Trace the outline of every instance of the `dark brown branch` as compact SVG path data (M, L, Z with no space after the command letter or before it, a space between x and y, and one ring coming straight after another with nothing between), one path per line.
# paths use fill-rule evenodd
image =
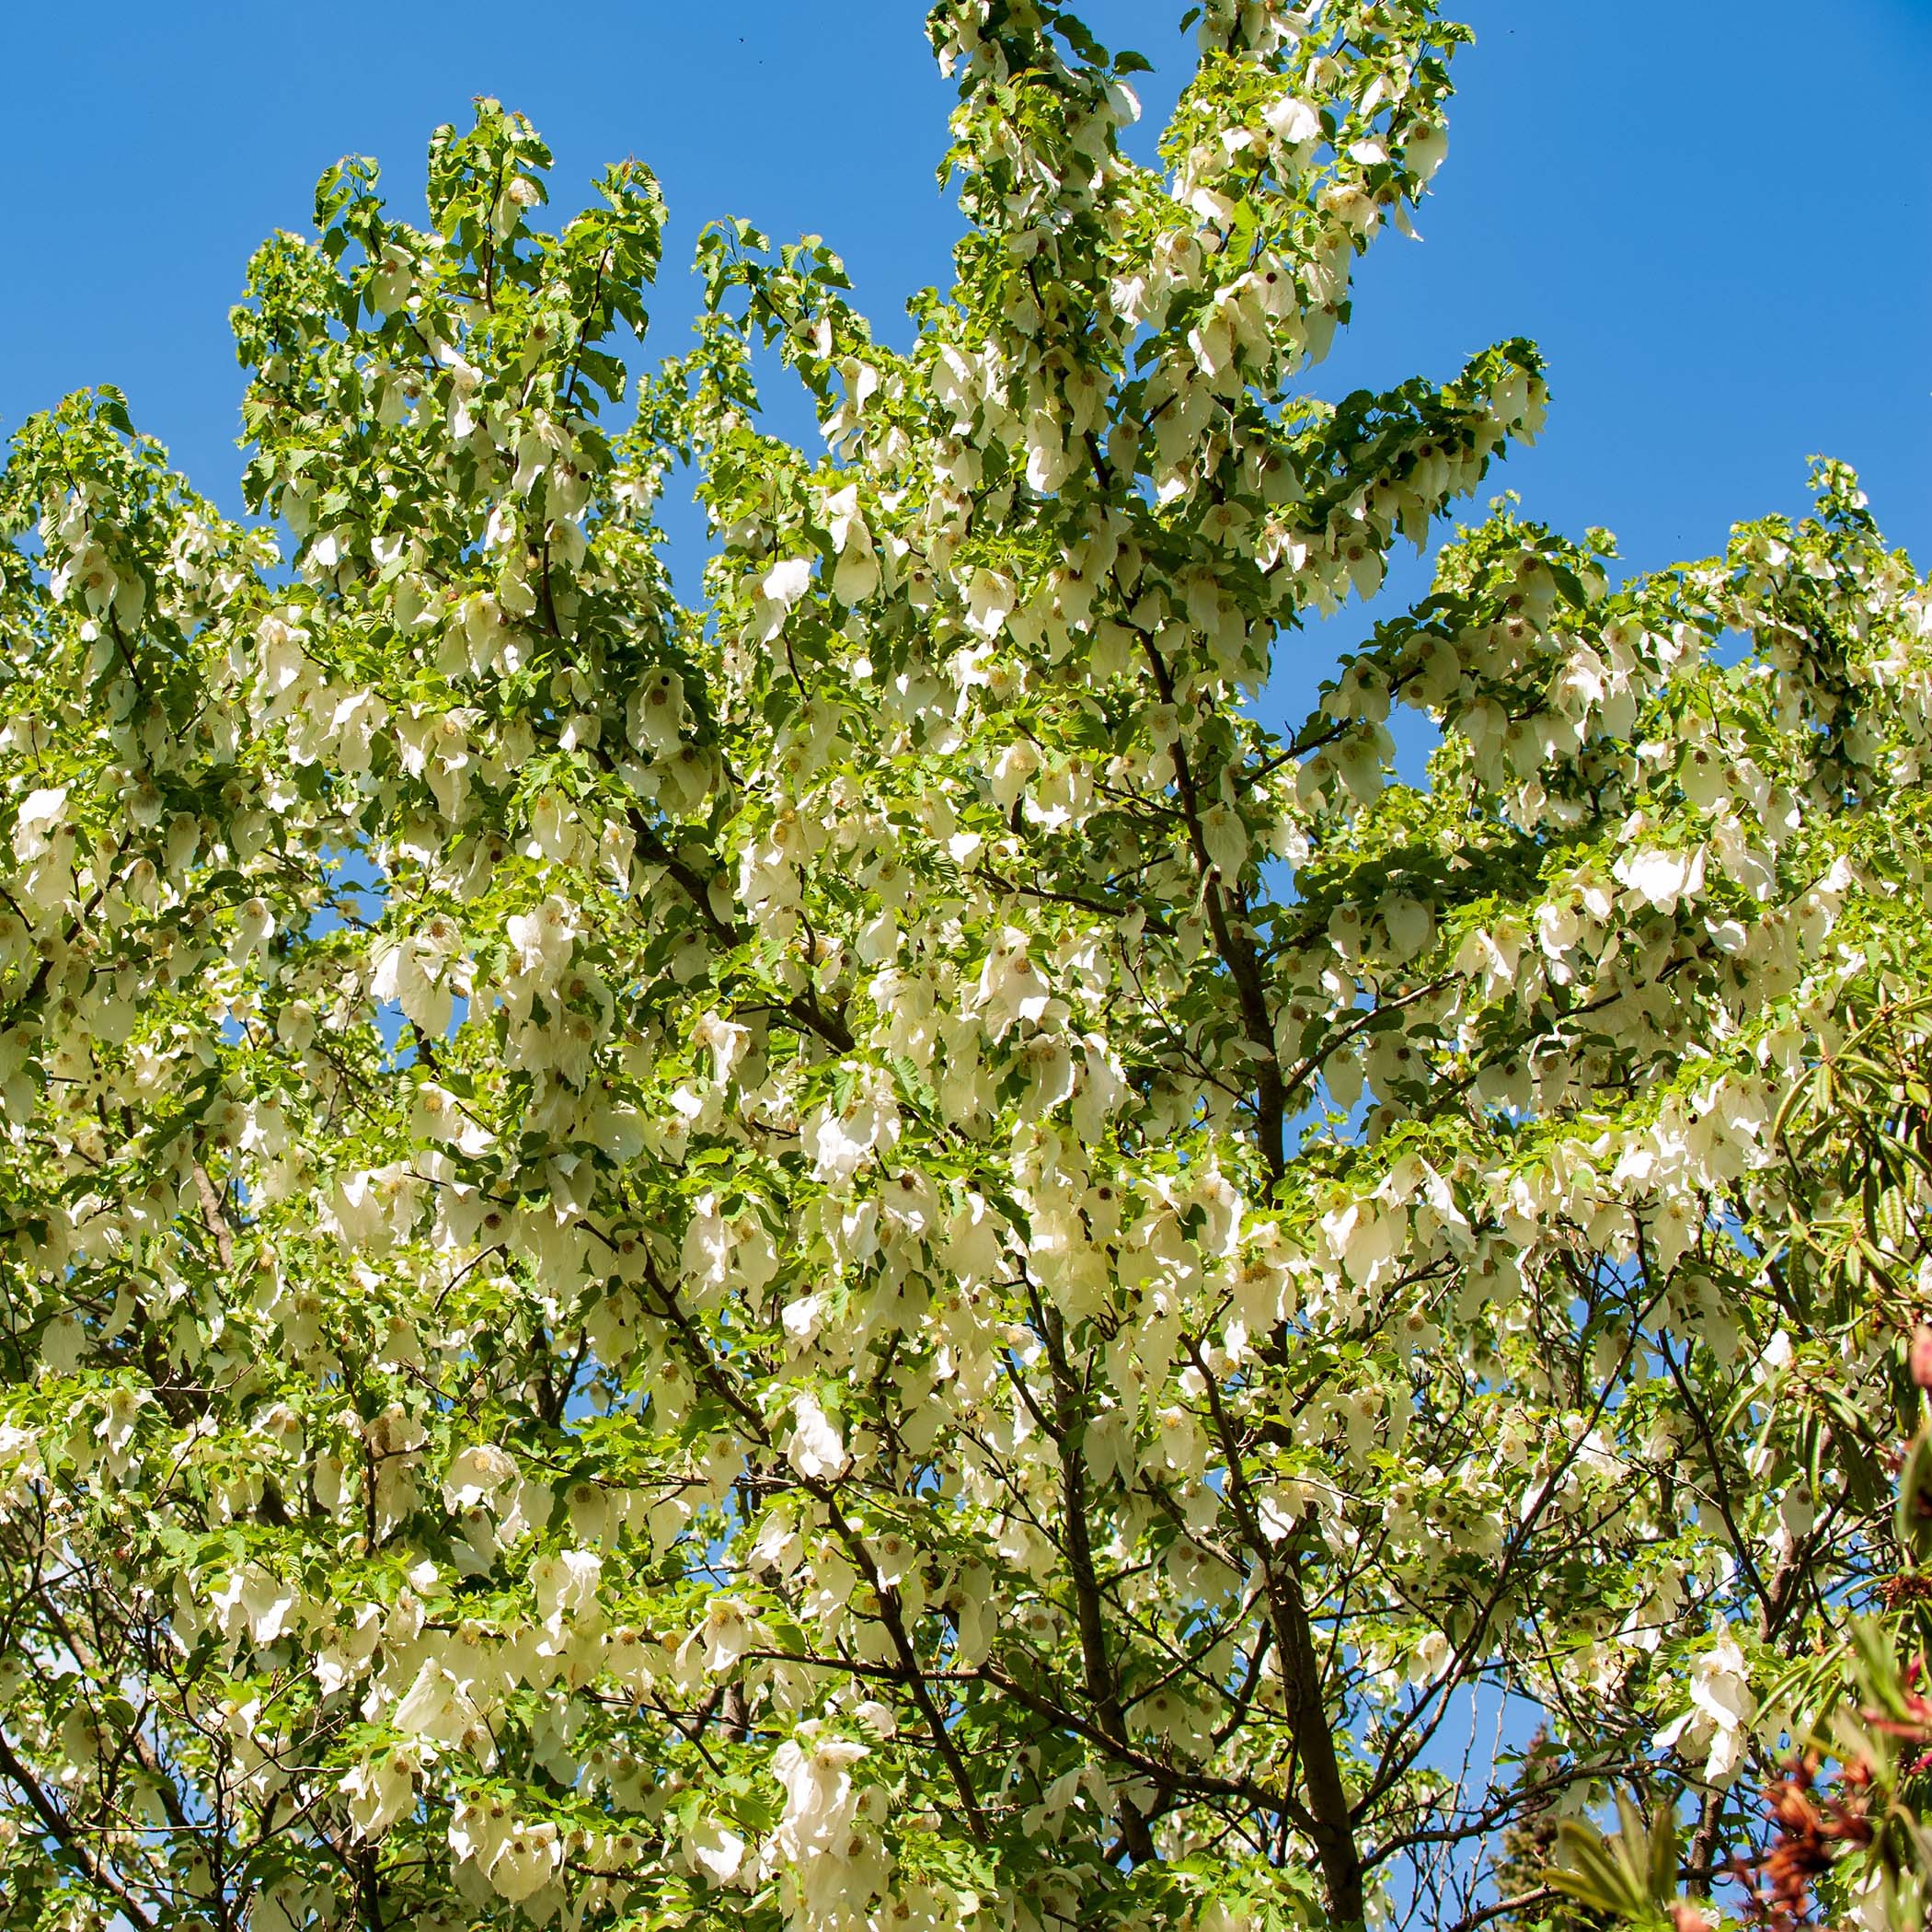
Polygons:
M93 1881L111 1895L121 1911L144 1932L153 1932L155 1922L133 1899L123 1885L87 1850L71 1819L54 1805L0 1731L0 1770L19 1788L48 1830Z
M1108 1647L1099 1585L1093 1558L1087 1512L1087 1473L1082 1443L1083 1406L1067 1361L1064 1322L1057 1309L1044 1305L1029 1282L1029 1292L1051 1369L1064 1501L1064 1544L1074 1589L1083 1673L1088 1696L1107 1733L1120 1744L1128 1741L1126 1718ZM1151 1861L1156 1852L1145 1819L1131 1798L1122 1792L1117 1805L1122 1847L1136 1865Z
M1332 1916L1343 1926L1360 1925L1364 1916L1363 1863L1354 1835L1354 1821L1328 1716L1323 1677L1294 1545L1302 1535L1302 1523L1279 1544L1271 1543L1261 1529L1240 1447L1216 1383L1197 1348L1190 1345L1195 1366L1206 1380L1210 1408L1228 1472L1228 1496L1247 1542L1259 1559L1268 1600L1290 1727L1308 1805L1307 1833L1315 1844Z

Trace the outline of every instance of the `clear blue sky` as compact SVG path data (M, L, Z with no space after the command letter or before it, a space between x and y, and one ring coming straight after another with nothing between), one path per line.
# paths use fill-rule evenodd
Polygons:
M1606 523L1638 568L1710 551L1734 518L1802 507L1805 458L1821 450L1854 461L1889 532L1932 567L1932 0L1465 0L1479 42L1460 57L1451 151L1412 244L1388 236L1363 269L1355 327L1319 377L1324 392L1454 372L1475 348L1511 333L1537 339L1550 361L1554 404L1543 443L1499 475L1532 512L1572 532ZM13 12L5 30L15 235L0 320L0 430L82 384L113 380L202 489L235 510L239 388L225 322L249 249L274 226L305 227L315 177L344 151L374 153L398 210L418 213L427 132L488 92L529 113L557 152L554 202L565 209L596 167L632 153L659 169L673 213L669 260L680 268L702 220L742 213L778 237L818 231L844 254L876 323L901 334L904 294L944 277L957 218L933 181L951 93L930 65L918 1L592 0L552 9L494 0L361 7L72 1ZM1144 92L1154 122L1179 80L1184 0L1089 0L1094 30L1156 61ZM673 274L653 309L660 347L682 346L692 300Z

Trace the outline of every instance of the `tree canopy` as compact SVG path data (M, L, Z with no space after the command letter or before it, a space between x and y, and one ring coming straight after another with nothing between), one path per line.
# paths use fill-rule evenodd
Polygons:
M1814 1884L1850 1924L1917 1926L1932 1451L1926 1438L1932 958L1932 603L1841 465L1819 463L1812 517L1741 523L1722 558L1623 581L1608 533L1563 537L1501 500L1452 527L1547 402L1530 343L1332 406L1306 394L1373 239L1403 227L1443 156L1455 27L1427 0L1212 0L1156 166L1122 154L1135 71L1052 0L939 0L927 31L960 91L946 165L966 219L952 289L917 296L906 351L874 337L827 245L709 228L694 347L642 353L664 208L635 160L553 231L542 140L494 100L430 143L427 228L396 218L360 157L322 177L313 234L269 239L236 310L250 522L223 518L101 388L22 426L0 474L0 1927L205 1928L736 1926L830 1932L1588 1924L1801 1911ZM1374 594L1396 545L1440 546L1430 594L1348 652L1305 723L1271 729L1262 695L1308 620ZM702 601L674 597L658 507L692 478L710 519ZM1402 707L1435 724L1426 785L1396 782L1388 719ZM811 447L773 431L759 390L799 382L816 407Z

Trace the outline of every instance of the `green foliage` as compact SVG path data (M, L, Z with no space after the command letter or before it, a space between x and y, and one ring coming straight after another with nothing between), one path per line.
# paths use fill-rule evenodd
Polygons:
M1421 0L1214 4L1156 168L1121 154L1136 69L1045 0L944 0L928 30L960 92L948 167L969 221L950 289L920 296L903 353L876 341L827 243L707 227L696 334L672 355L641 350L664 213L649 170L624 163L553 233L544 144L495 101L431 142L428 227L396 219L362 158L322 178L313 234L267 241L236 312L250 524L224 521L102 390L20 428L0 495L0 1892L8 1926L569 1926L1282 1929L1483 1914L1524 1873L1519 1925L1705 1915L1678 1888L1743 1856L1770 1904L1918 1924L1926 1624L1928 1016L1929 605L1841 466L1819 466L1815 515L1739 525L1723 557L1617 583L1605 532L1574 544L1501 500L1440 546L1431 593L1346 653L1311 717L1277 732L1254 703L1309 621L1377 592L1396 544L1433 545L1545 408L1536 351L1509 339L1452 375L1320 405L1302 391L1348 312L1354 259L1420 200L1443 153L1453 26ZM673 597L657 505L688 474L711 523L702 600ZM822 433L798 447L761 417L757 377L804 385ZM1440 730L1425 788L1391 780L1397 707ZM1499 1699L1545 1724L1527 1761L1470 1729Z

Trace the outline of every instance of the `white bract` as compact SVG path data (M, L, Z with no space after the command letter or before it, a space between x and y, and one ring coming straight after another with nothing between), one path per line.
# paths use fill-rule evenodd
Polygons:
M360 160L324 177L316 232L265 243L239 309L251 525L199 499L102 390L24 424L0 473L0 1894L35 1926L878 1928L1359 1926L1427 1899L1476 1924L1536 1817L1581 1819L1618 1795L1693 1822L1678 1862L1708 1872L1745 1842L1782 1745L1882 1706L1861 1790L1896 1795L1919 1716L1907 1683L1931 1487L1902 1347L1928 1309L1932 604L1840 466L1820 465L1814 517L1740 525L1722 558L1617 585L1607 537L1569 541L1502 507L1439 546L1429 600L1376 624L1292 730L1258 699L1311 621L1376 592L1397 544L1432 545L1544 413L1542 366L1527 342L1338 408L1309 393L1372 240L1403 224L1443 155L1453 28L1420 0L1212 0L1156 163L1122 154L1135 62L1104 54L1053 0L940 0L929 32L959 90L950 166L965 221L953 287L877 339L826 246L707 229L696 346L619 369L657 266L662 204L637 162L604 176L597 206L546 231L543 144L494 101L432 141L427 227L392 214ZM1915 1924L1903 1834L1844 1846L1830 1907ZM658 503L686 457L712 533L701 599L673 595ZM1407 707L1440 730L1423 788L1393 781L1391 721ZM801 383L822 432L794 446L761 413L757 382Z

